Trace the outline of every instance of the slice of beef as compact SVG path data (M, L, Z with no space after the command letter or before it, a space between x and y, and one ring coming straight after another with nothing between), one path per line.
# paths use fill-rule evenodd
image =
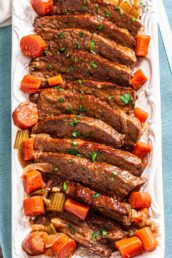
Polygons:
M94 15L96 14L106 18L110 21L111 21L118 26L118 27L127 29L130 33L134 36L138 33L142 25L139 21L135 21L133 22L132 16L129 15L125 13L119 8L118 7L113 5L114 4L110 4L108 0L85 0L87 1L79 0L56 0L53 7L52 14L81 14L90 13Z
M49 163L57 167L55 169L55 174L58 176L63 177L72 181L79 182L97 191L106 195L111 196L119 200L123 200L124 198L128 196L131 191L138 190L144 184L144 180L131 174L130 172L121 169L115 166L105 163L101 162L95 162L97 163L92 162L87 159L75 156L64 154L55 153L47 152L34 152L34 156L35 162Z
M122 151L117 149L114 149L110 147L105 145L78 139L73 140L71 139L58 139L52 138L48 135L44 134L39 134L34 136L34 150L38 151L47 152L60 153L78 155L82 156L89 159L93 161L105 162L119 167L125 169L129 171L136 176L140 176L142 171L144 167L141 159L129 152Z
M77 81L65 82L64 84L58 87L57 87L59 91L63 92L63 89L70 90L71 92L84 94L91 95L92 95L98 98L103 101L107 102L110 107L115 108L120 108L127 113L132 113L135 105L136 95L136 93L134 89L130 87L122 87L112 83L108 82L101 82L86 80L79 80ZM31 102L37 103L38 98L39 96L39 92L34 93L29 96ZM128 102L126 105L122 99L122 97L126 96L126 93L130 98L129 104ZM47 84L45 84L44 87L47 87Z
M108 105L104 102L95 97L90 95L74 93L67 91L62 92L57 89L52 89L48 89L42 90L39 96L37 106L38 104L39 116L41 120L48 117L68 113L69 106L71 110L71 113L76 114L83 114L87 116L99 119L112 126L116 130L120 133L125 134L125 143L129 145L133 145L136 141L137 142L141 134L141 123L137 118L133 116L129 116L121 110L117 109L113 109Z
M85 14L82 14L78 15L61 15L37 17L34 22L34 28L36 33L39 34L42 30L43 28L56 29L76 28L83 29L95 34L95 33L104 37L112 40L126 47L133 49L135 48L135 38L125 30L118 27L113 23L106 18L102 18L102 17L95 15ZM62 33L59 38L63 37Z
M87 51L91 53L99 55L111 61L131 67L133 67L136 62L136 56L133 50L126 47L120 45L114 42L99 35L90 33L90 32L82 29L70 28L58 30L45 28L39 31L39 35L46 41L47 48L49 52L53 54L57 52L61 53L61 51L65 49L67 51L76 50L76 43L79 44L79 49L82 51Z
M88 117L77 117L74 115L61 115L56 117L45 119L37 124L32 128L32 133L45 133L49 134L54 137L63 138L65 137L70 138L72 137L74 139L79 138L86 139L90 139L97 142L106 144L115 147L121 147L124 143L124 135L120 134L110 126L100 120L95 119ZM75 121L79 121L78 125Z
M38 58L32 60L30 64L30 71L33 75L44 78L47 78L61 73L64 78L68 81L79 79L85 79L101 81L108 81L118 83L126 86L130 85L130 81L131 69L126 66L114 63L97 55L92 54L87 52L79 51L71 51L61 54L57 53L51 54L49 51L47 56L42 56ZM75 46L78 47L78 45ZM62 50L65 51L65 49Z

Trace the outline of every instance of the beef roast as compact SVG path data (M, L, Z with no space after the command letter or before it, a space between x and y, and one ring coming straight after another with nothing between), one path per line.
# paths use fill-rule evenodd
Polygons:
M136 62L136 58L135 53L132 49L122 46L114 42L99 35L90 33L89 31L73 28L62 29L60 30L54 30L45 28L39 31L39 35L46 41L47 49L50 53L55 54L58 50L60 54L63 49L67 51L76 50L76 43L78 44L81 51L87 51L94 54L97 54L111 61L125 65L131 67L133 67Z
M71 139L58 139L52 138L48 135L44 134L39 134L34 136L34 150L38 151L47 152L61 153L72 154L78 156L82 156L89 159L93 161L105 162L119 167L125 169L129 171L136 176L140 176L140 175L144 168L141 159L129 152L122 151L117 149L114 149L110 147L105 145L78 139L73 140Z
M122 29L118 27L113 23L109 21L108 20L107 18L103 18L95 15L86 14L82 14L80 15L65 15L57 16L59 15L52 16L48 16L38 17L35 19L34 26L35 31L38 35L42 29L43 28L56 29L77 28L78 28L90 31L91 33L95 33L104 37L112 40L126 47L133 49L135 48L135 38L125 30ZM59 38L63 37L62 33Z
M64 84L57 87L55 88L62 92L64 88L65 89L75 93L79 93L83 94L92 95L98 98L103 101L107 102L110 107L114 108L119 108L126 112L127 113L132 113L134 109L136 97L136 93L134 89L130 87L121 87L115 84L108 82L101 82L86 80L79 80L77 81L65 82ZM39 92L35 93L30 95L30 101L36 103L37 103L38 98L39 96ZM123 102L123 97L124 97L129 95L130 99L130 100L127 104ZM44 87L47 87L47 84L45 82Z
M115 6L112 4L110 4L108 0L85 0L87 1L79 0L72 0L74 1L68 0L56 0L53 7L52 14L75 14L86 13L90 13L94 15L96 14L106 18L111 21L119 27L127 29L130 33L134 36L138 33L141 27L141 23L137 21L133 21L132 16L129 15L123 12L122 13L119 7Z
M86 139L90 139L97 142L106 144L115 147L120 147L123 145L124 141L124 135L120 134L110 126L100 120L95 119L88 117L78 117L74 115L61 115L59 116L45 119L37 124L32 128L32 133L45 133L49 134L54 137L63 138L65 137L70 138L72 137L74 139L79 138Z
M124 86L130 85L130 81L131 69L126 66L114 63L97 55L91 53L80 51L72 51L68 52L64 49L62 50L66 53L61 54L57 53L52 54L48 52L46 56L42 56L38 58L33 59L30 64L30 71L33 75L44 78L47 78L61 73L64 78L68 81L79 79L85 79L101 81L108 81L121 84L119 85L126 85ZM75 47L78 47L77 43Z
M123 200L126 196L127 197L130 192L135 190L139 190L142 185L144 184L144 180L138 177L136 177L129 172L121 169L117 167L106 163L100 162L95 162L97 163L92 162L87 159L75 156L64 154L55 153L47 152L34 152L34 156L35 162L49 163L57 167L55 169L55 174L58 176L63 177L72 181L79 182L97 191L106 195L111 196L119 200Z
M40 94L37 102L39 113L39 118L42 119L49 117L67 113L70 106L71 113L76 114L83 114L87 116L99 119L112 126L116 130L120 133L125 134L125 143L131 145L135 143L139 138L141 134L141 123L137 118L133 116L129 116L121 110L117 109L113 109L108 105L97 98L93 96L84 94L73 93L69 91L59 92L59 89L49 89L42 90Z

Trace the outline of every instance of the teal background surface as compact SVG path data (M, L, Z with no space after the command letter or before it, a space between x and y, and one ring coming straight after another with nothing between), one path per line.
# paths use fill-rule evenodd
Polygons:
M10 82L11 78L11 26L0 28L0 243L3 252L4 258L12 258L11 251L11 126L10 122L11 116L11 98L10 94L11 90ZM161 85L161 95L162 117L163 154L163 173L164 195L165 217L166 247L165 258L171 258L172 254L171 250L172 246L172 74L170 70L160 34L159 35L160 63ZM169 0L164 1L170 22L172 26L172 1Z

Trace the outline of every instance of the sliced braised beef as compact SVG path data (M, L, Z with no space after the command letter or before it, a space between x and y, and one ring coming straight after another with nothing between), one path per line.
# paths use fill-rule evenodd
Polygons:
M42 30L42 28L59 29L74 28L78 28L90 31L91 33L95 33L100 35L106 38L108 38L124 46L134 49L135 47L135 41L134 37L130 34L129 34L127 30L124 30L118 27L113 23L106 18L103 18L99 16L95 16L88 14L83 14L79 15L61 15L37 17L35 20L34 24L35 32L39 34ZM60 33L60 38L64 37L63 36L63 32L61 35Z
M104 102L95 97L90 95L74 93L67 91L62 92L57 89L46 89L41 91L37 102L39 113L39 117L41 120L48 117L55 116L62 114L69 113L69 107L72 114L83 114L87 116L102 120L103 121L111 126L120 133L125 134L125 144L132 145L137 142L141 134L141 124L137 118L133 116L128 116L126 113L119 109L113 109L108 105ZM78 123L79 125L79 118Z
M71 92L83 94L92 95L98 98L103 101L107 102L112 108L119 108L126 112L127 113L133 112L136 98L136 93L134 89L130 87L121 87L115 84L108 82L101 82L86 80L79 80L77 81L65 82L64 85L58 86L58 90L62 92L64 90L62 89L68 90L72 91ZM39 96L39 92L30 95L30 101L36 103L37 103L38 98ZM130 99L127 103L123 100L126 96ZM47 84L45 82L44 87L47 87Z
M90 251L102 257L110 257L114 249L114 242L118 240L122 239L128 236L127 232L114 222L110 220L95 214L90 214L85 222L82 222L70 214L66 212L67 213L55 214L50 214L51 221L54 225L58 231L65 233L78 242L82 246L86 247Z
M100 120L95 119L88 117L79 117L75 115L61 115L59 116L45 119L37 124L32 128L32 133L45 133L49 134L54 137L63 138L70 138L72 137L74 139L79 138L86 139L90 139L97 142L106 144L115 147L120 147L124 144L124 140L125 136L121 134L120 134L110 126Z
M74 28L70 28L58 30L44 28L38 33L46 42L48 54L56 54L58 50L60 54L63 49L67 51L76 50L76 43L78 44L81 51L86 51L95 54L97 54L111 61L131 67L133 67L136 62L136 58L134 50L129 49L99 35L90 33L89 31Z
M131 70L129 67L112 62L97 55L91 53L80 51L73 51L67 52L65 48L60 51L65 53L59 54L58 50L57 53L51 54L49 51L46 56L42 56L38 58L32 60L30 64L30 71L33 75L44 78L47 78L61 73L64 78L68 81L79 79L85 79L101 81L108 81L120 84L126 86L130 85L130 80ZM80 47L76 43L76 48Z
M131 153L115 149L105 145L78 139L73 140L71 139L58 139L52 138L48 135L44 134L39 134L34 136L34 150L43 152L64 153L84 157L89 159L93 161L105 162L119 167L125 169L129 171L136 176L140 176L141 172L142 172L144 167L141 159Z
M34 152L34 156L35 162L49 163L55 166L55 174L58 176L63 177L72 181L79 182L95 190L96 191L115 198L122 200L132 191L137 190L144 184L144 180L138 177L136 177L129 172L121 169L117 167L106 163L101 162L92 162L87 159L71 155L47 152Z
M53 7L52 14L71 14L90 13L94 15L96 14L106 18L114 23L119 27L127 29L131 34L135 36L139 31L141 27L141 23L137 21L133 21L132 16L129 15L123 12L122 13L120 8L115 6L112 4L110 4L108 0L89 0L85 1L81 0L72 0L74 1L68 0L56 0Z

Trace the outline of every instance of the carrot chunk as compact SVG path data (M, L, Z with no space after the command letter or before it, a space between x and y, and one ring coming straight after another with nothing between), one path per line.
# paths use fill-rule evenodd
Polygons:
M141 109L142 108L136 107L135 106L134 113L135 117L137 117L140 121L141 123L145 123L148 117L148 113Z
M52 251L54 252L56 257L61 258L71 257L74 253L76 249L76 244L75 240L72 239L65 234L61 233L58 233L57 236L56 240L52 247Z
M37 92L41 86L42 82L43 81L39 78L31 75L25 75L22 80L20 88L21 91L25 92L30 94L33 93Z
M44 253L45 249L45 240L47 236L48 236L46 232L32 232L34 233L30 233L24 240L22 244L22 247L25 252L29 255L34 256L39 255Z
M152 200L152 199L149 193L147 192L132 192L129 197L129 202L132 208L142 210L140 209L149 208L151 206Z
M133 153L134 154L139 157L142 158L143 158L149 153L150 153L152 148L151 145L141 142L137 142L134 148Z
M33 159L34 158L33 153L33 149L34 139L32 138L30 138L23 141L23 157L25 161L28 161Z
M142 241L143 247L145 251L150 251L150 252L155 250L157 246L157 241L154 235L149 227L145 227L145 228L140 229L135 232L135 235Z
M138 34L136 37L136 47L135 52L137 56L146 57L148 53L148 49L151 38L150 36L146 35Z
M28 35L23 37L20 42L20 47L23 54L28 57L34 58L38 57L42 55L46 47L46 43L45 42L42 38L41 36L34 34L32 35Z
M32 216L30 217L40 215L45 213L44 206L43 198L39 196L34 196L36 197L32 197L24 199L23 205L24 207L24 214L27 216Z
M41 15L46 15L50 13L52 9L53 5L53 0L32 0L30 1L32 6L32 7L37 14L43 16Z
M22 175L24 189L27 194L29 194L39 189L45 188L44 187L45 185L40 172L36 170L32 170L27 173L23 174L23 177Z
M71 199L67 199L64 206L64 210L65 210L73 214L79 218L84 221L85 220L89 210L89 207L85 205L75 201Z
M141 240L137 237L134 236L134 237L129 238L121 240L120 240L116 242L115 243L116 248L118 249L121 254L123 258L129 258L135 256L139 254L143 251L143 248Z
M59 73L59 75L48 78L48 82L49 86L53 86L57 85L61 84L59 85L63 84L63 80L61 75Z
M149 216L149 210L147 208L143 208L145 209L140 210L137 212L136 212L135 216L132 216L132 222L138 225L143 223L147 221L146 220L149 218L150 214Z
M38 122L38 112L37 105L28 101L22 103L20 103L16 109L14 111L12 115L14 123L17 126L21 129L27 129L31 127Z
M137 90L147 81L147 78L141 69L140 69L134 73L131 79L131 81L130 81L134 89Z

